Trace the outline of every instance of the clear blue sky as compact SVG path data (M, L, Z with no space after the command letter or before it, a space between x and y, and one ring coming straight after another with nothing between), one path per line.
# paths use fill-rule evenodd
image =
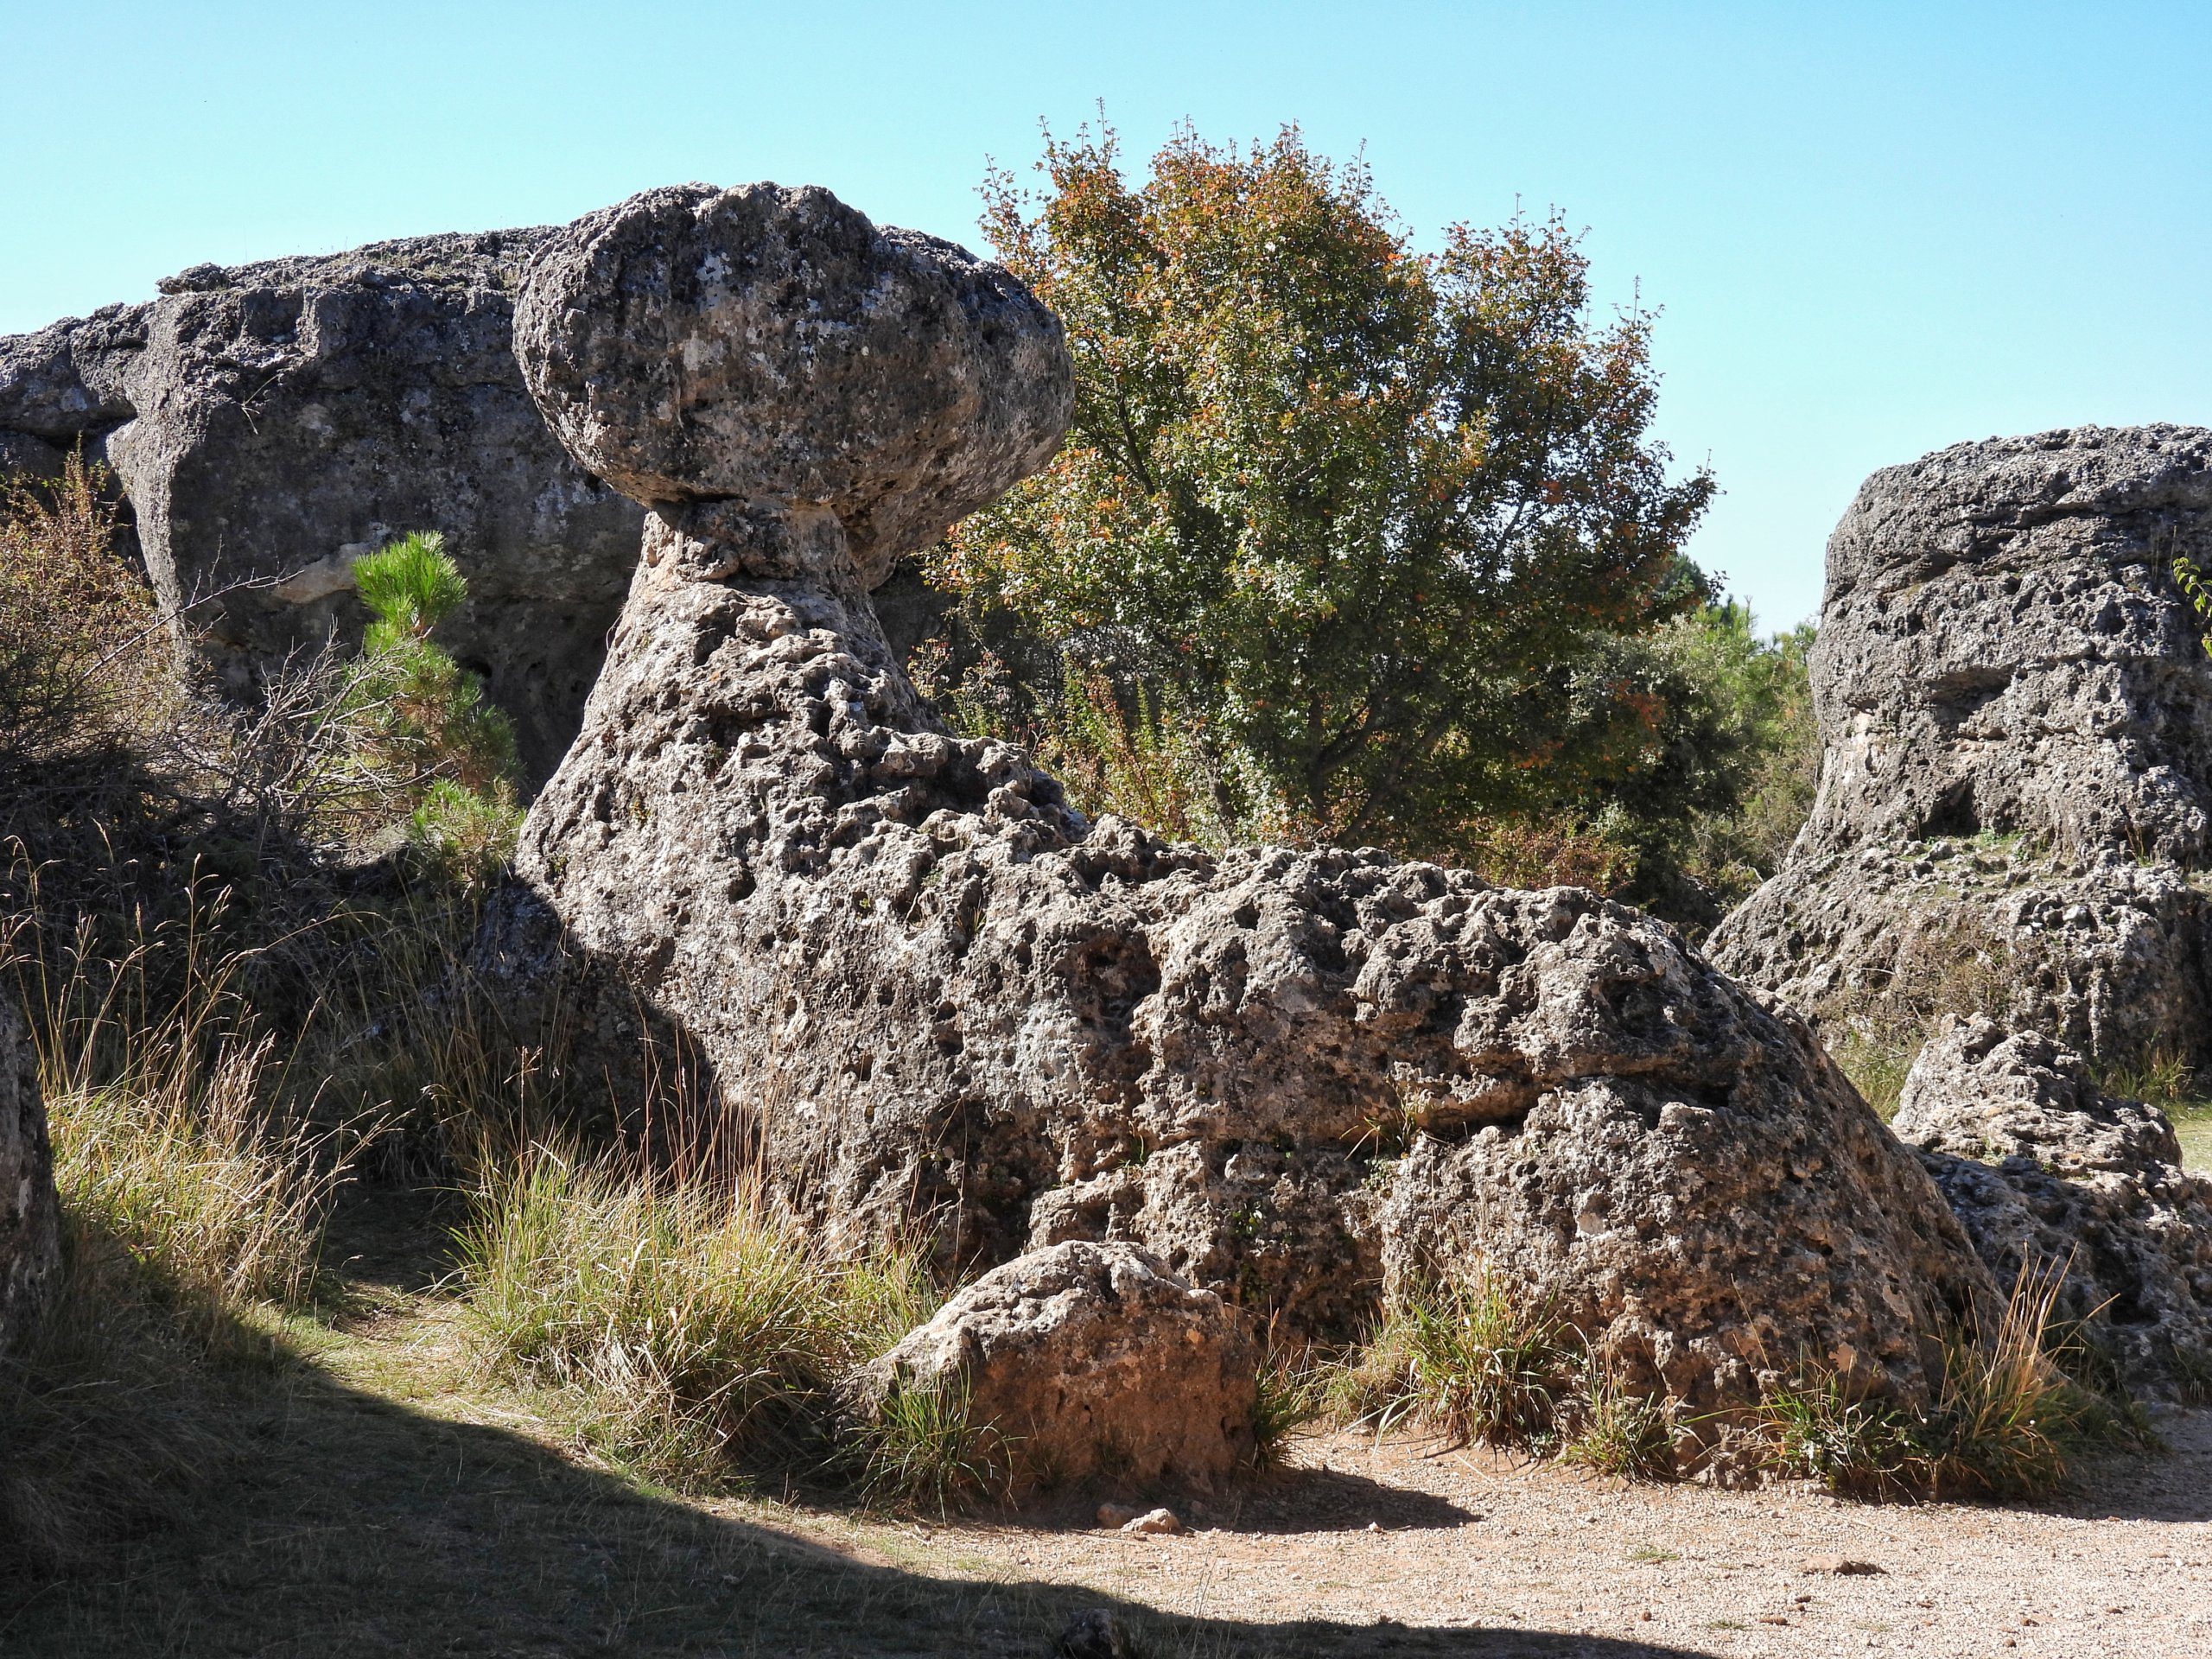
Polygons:
M150 294L156 277L203 259L228 263L422 232L559 221L649 185L693 179L823 183L877 219L976 243L975 188L988 160L1033 161L1039 118L1071 131L1102 99L1138 161L1185 115L1209 138L1253 137L1296 119L1316 148L1341 156L1363 143L1380 188L1426 241L1445 224L1555 206L1580 227L1608 304L1640 290L1657 306L1662 431L1682 463L1710 462L1725 491L1693 550L1779 626L1817 607L1823 538L1864 473L1954 441L2077 423L2212 422L2212 3L1813 4L1110 5L560 3L105 4L0 0L0 333Z

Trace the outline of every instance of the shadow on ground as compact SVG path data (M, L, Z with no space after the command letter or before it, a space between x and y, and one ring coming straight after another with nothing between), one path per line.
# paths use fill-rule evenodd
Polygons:
M443 1420L349 1385L305 1359L237 1395L236 1447L164 1524L67 1573L39 1577L0 1560L0 1654L31 1656L314 1656L314 1659L392 1655L1004 1656L1042 1659L1075 1613L1105 1605L1124 1615L1148 1656L1452 1654L1620 1659L1682 1651L1562 1634L1311 1623L1268 1624L1171 1618L1093 1592L1038 1582L971 1582L855 1560L770 1526L720 1517L570 1462L520 1433ZM357 1236L340 1255L365 1282L422 1281L402 1243L423 1219L412 1226ZM1373 1494L1317 1492L1324 1510L1362 1507Z

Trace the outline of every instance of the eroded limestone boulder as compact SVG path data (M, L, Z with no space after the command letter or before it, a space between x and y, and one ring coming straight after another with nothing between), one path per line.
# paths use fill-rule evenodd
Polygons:
M60 1268L59 1217L47 1122L29 1033L11 996L0 995L0 1353L16 1343L43 1307Z
M1732 974L1777 991L1816 1020L1914 1023L1930 1009L1983 1007L2107 1059L2160 1049L2212 1061L2212 665L2198 645L2202 629L2170 571L2174 557L2212 558L2212 432L2174 426L2067 430L1955 447L1871 476L1829 539L1827 588L1811 672L1825 759L1817 802L1783 868L1714 931L1713 960Z
M838 506L809 493L803 467L744 501L659 507L582 737L533 808L487 970L512 978L564 959L612 976L696 1039L771 1173L832 1233L925 1225L950 1267L986 1265L1072 1241L1135 1243L1188 1281L1313 1334L1352 1335L1393 1274L1498 1259L1641 1375L1688 1401L1741 1403L1764 1376L1817 1356L1872 1391L1913 1397L1925 1386L1923 1336L1991 1287L1935 1188L1786 1013L1769 1009L1708 967L1667 926L1582 891L1499 892L1470 874L1362 850L1242 849L1217 856L1075 814L1018 748L946 733L883 643ZM718 272L770 272L778 287L694 314L744 323L771 301L797 315L842 315L842 289L874 286L868 264L816 264L744 238L797 235L788 217L694 205L703 241L677 241ZM957 289L1058 381L1002 404L1033 424L1019 443L984 420L979 453L939 470L1001 488L1056 438L1067 372L1050 316L997 275ZM624 208L583 221L534 266L524 315L563 316L605 303L592 247L632 245ZM959 315L899 339L926 366L956 348L995 362L1009 348ZM752 395L801 397L814 370L802 353ZM906 281L917 244L886 238L882 282ZM607 395L591 405L657 420L656 405ZM877 488L855 488L875 525L893 521ZM927 378L954 406L973 375ZM765 430L804 424L780 405L761 412ZM667 212L659 194L634 205L648 229ZM817 298L797 269L840 290ZM542 391L558 410L565 371Z
M573 735L637 556L640 508L578 466L543 426L512 355L512 304L524 263L550 232L531 230L409 238L337 254L226 269L206 264L163 283L162 297L0 340L0 462L15 473L52 474L63 450L80 444L114 468L125 492L147 572L171 611L196 601L191 620L219 667L241 692L289 653L336 636L355 644L367 615L353 593L351 563L402 531L441 530L471 582L468 602L440 633L512 717L531 780L547 775Z
M984 1274L864 1372L855 1390L861 1410L875 1410L896 1389L953 1390L965 1398L971 1423L995 1433L1020 1484L1079 1484L1102 1475L1140 1484L1205 1484L1244 1465L1252 1456L1260 1354L1246 1319L1217 1295L1175 1278L1157 1258L1124 1244L1069 1243L1028 1253Z
M681 528L703 528L721 509L830 512L865 588L881 585L899 555L921 547L1049 459L1072 411L1068 358L1058 328L1008 273L934 237L874 225L823 189L757 184L728 191L698 184L654 190L581 220L543 250L517 316L516 352L553 429L583 463Z
M1907 1080L1895 1127L1901 1138L1922 1149L1923 1159L2001 1286L2018 1284L2023 1268L2064 1273L2056 1313L2069 1322L2083 1322L2135 1388L2195 1396L2212 1389L2212 1179L2183 1170L2174 1127L2156 1107L2103 1094L2079 1054L2039 1034L2008 1033L1984 1017L1947 1020L1922 1052Z

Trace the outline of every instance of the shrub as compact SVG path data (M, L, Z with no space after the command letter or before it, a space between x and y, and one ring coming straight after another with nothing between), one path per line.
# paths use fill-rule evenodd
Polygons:
M45 484L0 481L0 786L19 791L34 781L34 772L70 760L110 753L162 721L176 690L173 648L148 588L114 549L118 519L106 470L72 454L60 480Z
M1656 395L1645 315L1592 321L1585 258L1561 222L1449 230L1440 254L1417 252L1360 166L1333 167L1291 130L1244 150L1176 133L1138 184L1122 177L1114 135L1046 142L1050 191L1033 202L1001 174L986 182L986 229L1003 260L1067 321L1077 397L1068 441L1048 468L956 528L932 562L931 577L1042 640L1112 668L1124 697L1140 684L1233 775L1244 768L1328 839L1438 845L1472 814L1525 805L1532 785L1584 768L1621 723L1643 722L1630 689L1599 688L1612 720L1579 717L1571 672L1600 637L1641 633L1696 602L1698 589L1678 582L1678 550L1713 494L1704 474L1672 482L1648 431Z
M512 721L486 698L482 684L430 638L433 629L465 601L467 583L438 534L411 533L356 563L353 574L358 590L375 614L342 706L351 728L346 759L395 791L408 812L408 840L455 873L473 874L495 868L511 855L519 816L513 789L517 762Z

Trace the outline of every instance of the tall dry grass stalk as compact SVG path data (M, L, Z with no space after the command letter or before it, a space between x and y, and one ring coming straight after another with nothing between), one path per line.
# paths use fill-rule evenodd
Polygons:
M2152 1440L2135 1408L2084 1383L2075 1373L2091 1370L2073 1350L2077 1333L2055 1316L2066 1274L2065 1262L2025 1262L1994 1323L1969 1322L1947 1332L1942 1341L1942 1371L1931 1399L1918 1411L1854 1395L1834 1375L1813 1367L1770 1394L1760 1408L1774 1466L1782 1473L1820 1480L1839 1493L1867 1497L1929 1496L1999 1499L2044 1497L2063 1489L2078 1457L2103 1447L2143 1447Z

